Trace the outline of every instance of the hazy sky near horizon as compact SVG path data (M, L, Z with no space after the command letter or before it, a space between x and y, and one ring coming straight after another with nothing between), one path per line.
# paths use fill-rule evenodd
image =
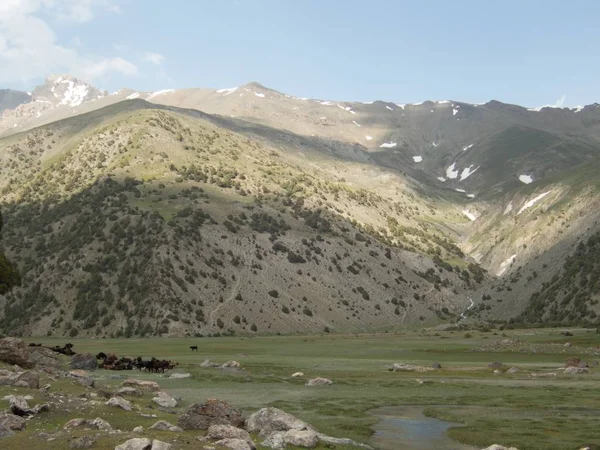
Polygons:
M72 73L109 92L125 87L148 91L172 88L199 87L225 88L256 81L274 89L301 97L361 101L382 100L404 103L444 99L480 103L493 99L532 107L552 104L572 106L600 101L600 25L600 2L592 0L449 1L337 0L168 0L0 0L0 87L29 90L50 73Z

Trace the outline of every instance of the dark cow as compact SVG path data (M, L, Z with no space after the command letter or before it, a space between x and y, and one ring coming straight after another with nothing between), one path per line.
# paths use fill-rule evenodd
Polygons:
M198 346L195 345L193 346L188 347L193 351L198 351Z

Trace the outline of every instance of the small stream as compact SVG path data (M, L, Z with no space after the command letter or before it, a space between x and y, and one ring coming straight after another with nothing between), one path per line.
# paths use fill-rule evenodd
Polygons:
M446 432L449 428L462 425L424 416L420 408L408 407L383 407L370 412L381 420L374 427L375 434L372 439L375 448L383 450L476 450L475 447L465 445L457 442L448 437Z

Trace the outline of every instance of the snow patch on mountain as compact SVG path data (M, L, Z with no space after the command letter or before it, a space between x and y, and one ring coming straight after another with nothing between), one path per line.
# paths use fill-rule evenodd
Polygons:
M463 189L457 188L454 190L461 193L465 193L466 191Z
M455 170L456 162L453 163L453 164L449 166L446 170L446 178L451 179L455 179L457 178L459 174L458 170Z
M139 92L135 92L126 97L126 99L135 99L140 97L140 93Z
M438 145L438 143L434 142L432 142L433 147L437 147Z
M533 178L529 175L520 175L519 178L520 181L525 184L529 184L533 182Z
M446 180L446 178L442 177L437 177L438 180L442 182L445 182Z
M503 215L506 215L510 213L513 209L513 204L514 203L510 202L509 203L506 207L503 213Z
M230 88L225 88L217 90L216 92L219 93L223 94L223 96L226 96L231 94L237 91L238 89L238 87L234 87Z
M478 167L473 170L471 170L473 166L474 165L472 165L462 170L462 174L461 172L460 180L458 181L462 181L466 179L480 168L481 167Z
M457 108L453 108L452 113L453 111L453 116L454 116L459 112Z
M150 100L156 97L167 93L174 92L174 89L166 89L168 90L163 90L154 92L147 96L146 100Z
M392 109L391 107L386 105L386 108L389 110L393 111L393 107Z
M80 82L76 83L72 80L64 79L61 76L55 83L55 85L59 83L66 84L68 85L67 90L64 92L63 97L59 105L65 105L73 107L81 105L84 101L89 92L89 86L85 84Z
M400 109L404 110L404 109L406 105L407 104L396 104L396 107L397 105Z
M539 195L533 199L525 203L517 213L517 215L519 215L526 210L534 206L537 202L541 200L548 195L551 191L547 191Z
M422 156L413 156L413 158L414 162L419 163L423 161L423 160Z
M463 147L462 151L463 150L464 151L468 150L473 147L474 144L470 144L470 145Z
M371 141L373 139L372 136L367 136L369 135L365 136L366 140Z
M353 125L354 124L359 127L361 127L361 125L355 121L353 121Z
M380 145L380 148L393 148L397 146L397 143L395 142L391 142L387 143L384 143Z
M256 97L263 98L265 98L265 94L263 93L258 92L254 91L253 92Z

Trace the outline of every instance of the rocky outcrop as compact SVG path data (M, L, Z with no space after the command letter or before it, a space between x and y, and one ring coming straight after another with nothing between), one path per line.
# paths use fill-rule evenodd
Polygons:
M26 428L26 420L22 417L12 414L5 414L0 416L0 428L5 428L11 430L16 430L20 431Z
M24 342L20 339L9 337L0 339L0 361L8 364L15 365L25 368L32 368L36 365L30 360L30 354L28 348Z
M307 386L315 386L330 385L334 383L329 379L320 377L319 377L316 378L308 380L305 384Z
M223 439L216 442L215 441L215 445L219 448L223 448L231 450L255 450L255 447L253 443L246 441L242 439Z
M518 450L517 448L513 447L506 447L501 445L495 444L492 445L482 450Z
M211 425L231 425L237 427L241 427L244 422L240 411L232 407L227 403L217 399L209 399L205 401L207 402L195 404L189 407L185 413L178 417L178 425L184 429L193 429L208 430Z
M209 427L207 435L210 439L214 440L231 439L239 439L244 440L251 443L252 441L249 433L245 430L233 426L227 425L213 425Z
M564 374L572 374L570 375L577 374L586 374L590 372L588 368L586 367L582 367L570 366L564 369Z
M59 357L56 353L49 349L44 347L28 347L29 357L29 361L37 366L43 366L57 368L61 366L61 361Z
M214 368L219 367L219 364L213 362L209 360L204 360L200 365L200 367L207 368Z
M127 411L131 411L132 407L131 402L121 397L117 396L110 399L105 403L107 406L118 407L122 409Z
M157 396L152 399L152 401L162 407L167 408L172 408L176 407L178 403L176 399L170 395L165 392L160 391Z
M95 370L98 368L98 363L95 355L88 353L80 353L82 354L77 354L73 356L69 365L70 369Z
M153 392L157 392L161 390L160 385L157 383L152 381L148 381L133 379L127 379L121 383L121 386L126 387L131 387L142 390L147 391Z
M267 408L263 408L251 415L248 419L246 425L246 429L252 433L259 433L263 436L275 431L287 431L292 429L301 430L313 429L309 424L284 411L277 408L269 407Z
M73 440L70 444L70 448L73 449L87 449L92 448L96 444L96 440L90 436L83 436Z

